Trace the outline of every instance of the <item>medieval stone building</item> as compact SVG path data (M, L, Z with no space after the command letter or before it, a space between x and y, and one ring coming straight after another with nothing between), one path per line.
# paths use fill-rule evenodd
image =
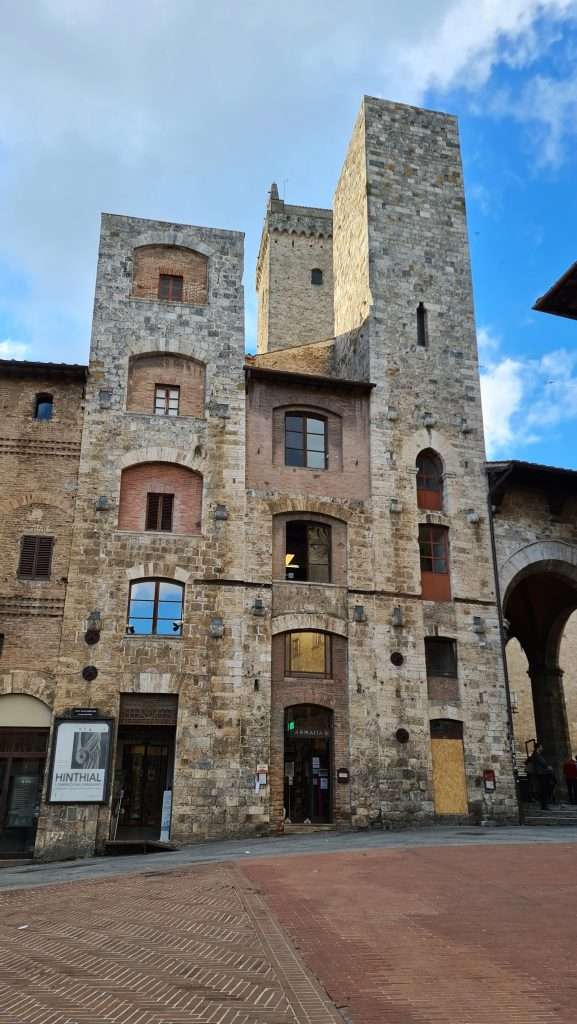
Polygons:
M243 237L238 232L103 215L89 367L1 363L4 437L0 438L3 567L0 585L0 844L4 852L33 851L38 858L90 854L112 840L169 838L181 842L318 825L347 827L447 820L515 820L510 714L497 598L461 165L456 120L441 114L365 97L330 211L286 205L271 188L258 260L258 355L244 356ZM499 532L498 552L512 572L520 527ZM498 503L519 477L494 472ZM526 529L549 530L543 518Z

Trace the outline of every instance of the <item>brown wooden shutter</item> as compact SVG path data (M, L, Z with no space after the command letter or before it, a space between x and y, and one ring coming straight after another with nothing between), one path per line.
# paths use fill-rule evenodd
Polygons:
M159 511L161 495L157 493L147 493L147 500L146 518L145 529L148 530L158 530Z
M53 542L53 537L47 536L26 536L22 537L18 574L21 578L34 579L46 579L50 577Z
M173 517L173 509L174 495L170 494L162 494L161 500L160 529L166 531L172 531Z

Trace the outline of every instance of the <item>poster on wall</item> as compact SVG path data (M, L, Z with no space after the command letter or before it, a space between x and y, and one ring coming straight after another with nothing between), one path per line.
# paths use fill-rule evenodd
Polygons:
M64 720L55 721L55 733L53 741L48 800L52 803L105 803L108 794L110 759L112 740L112 720Z

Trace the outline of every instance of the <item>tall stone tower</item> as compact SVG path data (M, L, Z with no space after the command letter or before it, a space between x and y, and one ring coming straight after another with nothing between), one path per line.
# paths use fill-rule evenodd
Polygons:
M279 199L277 185L272 184L261 240L257 266L258 323L258 352L262 353L276 349L293 347L331 337L333 333L332 214L331 210L290 205Z

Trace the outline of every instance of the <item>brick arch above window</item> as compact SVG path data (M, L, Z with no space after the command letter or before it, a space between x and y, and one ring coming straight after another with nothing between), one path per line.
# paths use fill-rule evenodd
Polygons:
M208 257L203 253L196 250L178 245L152 244L136 247L133 251L133 266L132 297L157 300L180 301L196 305L206 305L208 300Z
M287 533L287 526L291 523L306 524L312 527L318 526L328 528L329 558L329 579L325 581L339 586L346 586L347 578L347 528L344 522L332 517L307 510L280 513L273 516L273 580L284 580L286 575ZM311 574L310 578L315 579Z
M126 411L152 415L163 414L161 400L163 394L166 399L165 415L204 417L205 395L205 367L203 363L189 356L173 353L162 353L158 352L130 356L128 366Z
M118 519L119 530L138 531L167 532L183 535L197 534L201 532L202 520L202 477L199 473L177 464L162 462L146 462L127 467L122 471Z

